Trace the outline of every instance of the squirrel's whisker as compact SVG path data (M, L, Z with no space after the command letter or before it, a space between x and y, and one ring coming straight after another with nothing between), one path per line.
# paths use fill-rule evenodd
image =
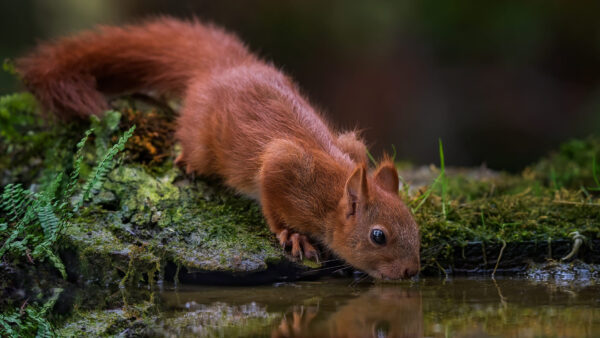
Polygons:
M312 269L303 273L303 274L307 274L307 273L323 271L331 269L336 269L336 268L340 270L351 267L349 264L340 264L342 265L338 265L327 267L316 269Z

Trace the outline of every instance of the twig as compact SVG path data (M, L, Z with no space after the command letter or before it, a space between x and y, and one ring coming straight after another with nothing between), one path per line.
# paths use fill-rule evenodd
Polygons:
M438 261L434 258L433 260L436 264L439 269L443 272L444 272L446 280L448 278L448 274L446 270L440 265Z
M500 300L501 303L504 309L508 308L507 307L507 304L506 299L503 295L499 286L494 278L492 278L492 280L497 290Z
M600 207L600 204L593 203L577 202L568 201L558 200L554 200L553 203L560 204L572 205L585 206L591 206Z
M34 264L33 258L32 258L30 249L28 247L26 250L26 256L29 262L29 263Z
M507 244L506 241L502 240L503 244L500 251L499 255L497 259L497 261L491 276L494 278L501 259L502 257L503 252Z
M531 187L527 187L525 190L519 193L514 195L514 197L521 197L527 194L531 191Z
M484 263L484 267L487 266L488 263L487 260L485 246L484 242L482 240L481 244L482 250L482 254Z
M586 237L582 235L577 231L574 232L570 234L573 237L574 241L573 247L570 253L559 260L564 261L565 261L570 259L576 255L583 242L584 238Z
M27 305L28 305L28 301L29 299L28 297L22 305L21 304L20 311L20 315L23 315L24 312Z

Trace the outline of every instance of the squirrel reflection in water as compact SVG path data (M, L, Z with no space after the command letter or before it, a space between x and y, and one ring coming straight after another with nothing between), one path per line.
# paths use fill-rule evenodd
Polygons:
M420 291L411 289L404 289L397 286L378 285L357 297L338 307L336 312L325 318L319 316L320 304L308 305L295 305L284 317L271 334L272 338L303 337L403 337L419 337L424 335L423 322L422 300Z

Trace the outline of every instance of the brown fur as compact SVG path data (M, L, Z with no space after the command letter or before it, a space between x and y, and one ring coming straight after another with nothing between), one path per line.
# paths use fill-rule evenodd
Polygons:
M291 240L293 253L315 254L304 234L320 241L351 264L379 278L403 278L417 273L419 266L419 238L418 229L409 211L397 196L398 178L392 162L382 162L372 176L368 175L366 167L366 148L354 132L336 134L300 93L294 83L280 71L250 54L237 38L217 28L199 23L163 18L135 26L105 27L39 46L33 53L17 61L17 68L27 86L49 110L66 119L101 113L107 106L104 95L129 91L152 90L160 94L171 94L183 97L183 108L178 120L176 137L182 146L182 154L176 159L188 172L222 177L229 186L260 201L271 230L285 243ZM387 239L386 245L377 245L370 240L370 231L374 226L383 230Z

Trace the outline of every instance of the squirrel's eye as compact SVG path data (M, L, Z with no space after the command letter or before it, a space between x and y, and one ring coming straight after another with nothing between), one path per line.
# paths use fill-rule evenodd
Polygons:
M380 245L384 245L386 242L386 240L385 235L383 231L379 229L372 229L371 232L370 237L371 235L371 240L376 244Z

